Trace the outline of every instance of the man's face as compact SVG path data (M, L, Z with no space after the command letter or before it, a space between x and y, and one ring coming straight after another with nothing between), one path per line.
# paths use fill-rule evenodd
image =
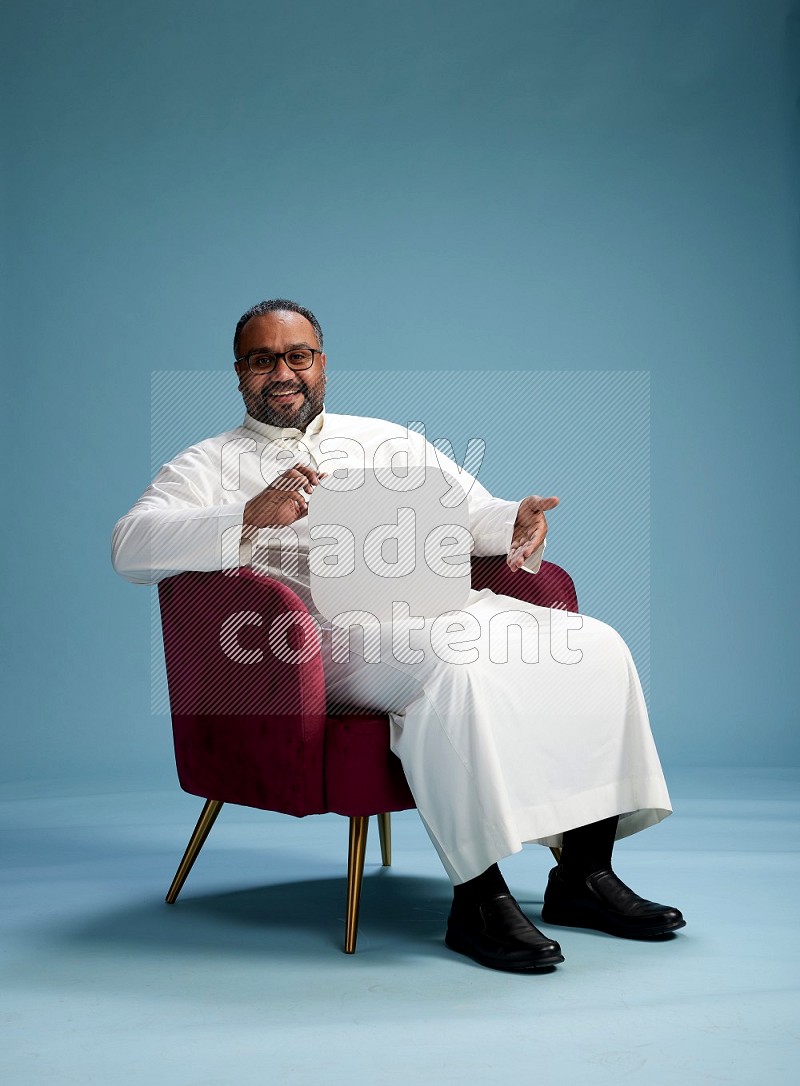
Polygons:
M274 370L267 374L256 375L251 372L246 361L235 363L241 393L248 413L257 420L280 428L293 427L304 431L309 422L322 410L326 383L325 370L326 358L324 352L314 356L314 363L308 370L294 371L287 366L285 358L280 358ZM238 354L243 357L256 349L281 354L297 347L320 348L311 322L300 314L289 311L272 311L251 318L241 331Z

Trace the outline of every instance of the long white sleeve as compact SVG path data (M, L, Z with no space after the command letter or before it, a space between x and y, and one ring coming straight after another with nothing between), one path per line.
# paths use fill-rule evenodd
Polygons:
M220 504L219 468L201 447L193 446L161 469L154 480L128 513L117 522L112 535L112 561L115 571L133 583L156 583L165 577L188 570L210 571L237 567L239 560L239 548L245 501Z

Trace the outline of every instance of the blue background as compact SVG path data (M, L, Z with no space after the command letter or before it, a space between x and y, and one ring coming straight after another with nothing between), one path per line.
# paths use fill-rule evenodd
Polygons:
M461 437L488 436L484 482L503 497L555 491L564 503L552 518L548 557L569 567L585 609L611 621L599 552L618 581L628 559L630 513L613 498L576 496L580 473L561 478L551 442L545 471L539 424L563 402L537 394L539 372L649 371L651 400L651 714L665 764L796 765L797 403L797 14L786 0L450 2L99 2L6 4L4 114L8 162L4 204L7 454L5 780L170 781L170 725L150 710L149 591L117 580L109 564L109 531L150 479L150 383L153 370L210 371L230 367L232 326L245 307L265 296L295 296L316 311L326 332L332 407L396 418L404 407L381 371L409 372L408 399L434 431L463 417ZM206 405L193 440L236 423L242 411L231 401ZM334 399L336 369L361 374L354 407ZM592 465L593 442L565 423L571 462ZM531 433L504 423L504 403L528 407ZM631 601L613 623L637 631ZM428 369L437 370L436 395L425 401ZM517 379L494 392L497 370Z

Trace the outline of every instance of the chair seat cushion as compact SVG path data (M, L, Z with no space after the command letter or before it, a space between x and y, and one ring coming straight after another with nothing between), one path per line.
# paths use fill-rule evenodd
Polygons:
M299 816L325 812L322 765L323 751L321 743L303 743L304 719L298 714L273 715L269 718L261 714L207 714L173 714L173 736L180 783L184 790L198 796Z
M388 717L384 714L362 715L344 715L327 717L324 753L324 777L326 806L330 811L347 816L367 815L413 808L415 803L403 773L400 761L390 750Z

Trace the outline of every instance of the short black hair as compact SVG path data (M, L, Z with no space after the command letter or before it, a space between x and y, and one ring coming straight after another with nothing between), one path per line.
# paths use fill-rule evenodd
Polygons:
M317 319L309 309L294 301L282 298L264 300L249 308L241 317L237 323L233 340L234 357L238 359L240 334L246 323L252 318L268 312L279 311L287 311L300 314L310 322L314 329L321 350L323 346L323 335L321 327Z

